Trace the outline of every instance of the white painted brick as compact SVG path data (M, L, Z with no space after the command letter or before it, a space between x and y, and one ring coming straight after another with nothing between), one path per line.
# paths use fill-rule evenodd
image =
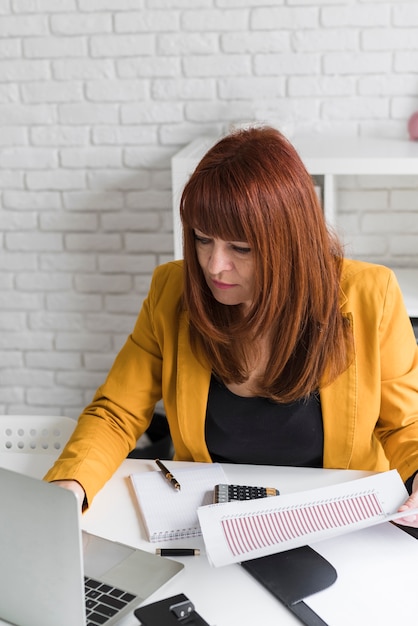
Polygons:
M375 119L379 118L383 119L389 117L389 102L381 98L351 98L347 99L338 99L338 101L328 101L323 103L323 111L327 118L346 119L367 119L365 118Z
M197 122L219 121L220 120L234 122L251 119L253 116L253 106L251 102L237 101L238 102L201 103L189 103L186 107L186 119Z
M77 148L65 148L60 150L60 165L64 168L75 168L79 169L92 168L113 168L122 167L122 149L105 146L101 147L95 147L79 149Z
M173 238L172 233L125 233L125 240L126 250L129 252L151 252L155 253L164 252L172 252L173 246Z
M171 32L168 34L158 34L157 39L157 50L159 54L166 55L178 55L201 54L213 54L219 52L219 37L217 33L213 33L199 32L195 33L183 32Z
M54 341L53 333L28 331L26 332L20 331L18 332L13 332L0 334L0 349L24 350L41 349L49 350L53 349ZM38 306L34 305L30 307L29 306L23 307L18 304L15 309L24 310L41 310L41 304L38 296L31 296L32 299L38 301ZM30 299L26 296L26 303Z
M99 255L98 260L98 269L104 273L123 273L134 274L143 273L150 274L156 266L156 258L154 254L115 254ZM1 317L0 319L0 329L1 327Z
M136 33L141 32L146 32L175 31L180 29L180 12L166 9L163 10L143 10L134 12L118 13L115 16L115 31L121 33L132 32Z
M12 331L18 331L26 329L26 313L18 313L14 311L12 313L0 311L0 330L5 332Z
M55 112L53 107L48 105L21 105L17 104L13 105L0 105L0 125L20 125L43 124L50 124L55 122Z
M181 28L186 31L213 31L218 32L243 30L248 27L249 14L248 10L219 10L213 9L207 10L203 9L199 10L189 10L185 9L181 16Z
M97 371L107 373L110 369L113 363L114 359L114 353L108 354L93 354L89 352L84 355L84 366L87 371Z
M140 2L142 7L142 0L78 0L78 3L82 11L92 12L113 11L124 11L129 10L138 9L138 2Z
M251 75L251 57L248 55L227 55L217 54L208 56L192 56L188 57L183 60L184 74L188 77L206 77L229 76L247 76Z
M105 298L105 309L112 313L119 314L128 312L135 316L139 311L141 303L138 292L129 296L128 295L122 296L115 296L107 295ZM144 298L147 293L145 291L143 294Z
M34 294L20 293L15 290L12 294L9 292L0 292L0 309L3 311L23 311L38 310L43 306L42 297L38 294ZM0 346L4 348L8 347L6 338L0 337ZM17 347L14 343L11 347Z
M358 40L357 33L344 29L334 29L330 30L320 29L295 31L292 36L292 44L296 52L314 52L319 51L323 52L330 51L357 51L358 47Z
M416 188L412 190L394 190L391 195L391 206L395 207L397 210L418 212L418 191Z
M78 336L78 333L84 329L84 317L82 313L58 312L53 312L47 310L40 312L32 312L28 314L29 322L29 328L36 331L43 330L56 331L56 330L69 332L70 331L76 331L73 336ZM64 349L60 345L59 350Z
M85 325L86 330L93 333L101 332L109 334L110 333L123 333L127 334L131 332L133 328L137 315L115 315L107 313L96 313L92 316L86 315L85 320L86 324ZM141 305L140 299L138 307Z
M81 392L73 389L67 389L63 387L55 386L47 389L41 388L31 388L27 390L27 400L29 404L40 405L61 405L64 407L81 406L83 402L83 397Z
M374 190L363 191L355 189L355 190L345 192L341 190L338 197L338 211L351 211L355 210L360 212L367 211L376 211L381 212L388 208L389 204L389 195L387 191L378 189Z
M63 387L68 387L74 389L78 389L82 390L85 389L94 390L100 386L103 382L103 374L91 372L80 372L76 373L72 371L70 372L57 372L56 377L57 384Z
M391 237L390 245L390 249L393 254L397 256L407 255L411 255L411 257L416 258L417 251L418 247L418 235L412 235L404 234L401 236L395 236Z
M167 56L163 57L159 56L151 56L149 57L122 59L116 61L117 75L122 78L142 78L147 77L152 79L156 77L177 77L181 72L181 66L179 58Z
M414 213L404 213L388 214L383 213L376 215L371 215L367 213L363 214L361 218L361 225L363 233L377 233L398 234L403 231L409 233L418 233L418 212Z
M355 52L348 53L344 52L336 52L332 54L325 54L323 62L324 64L324 70L326 74L371 74L386 73L390 72L392 63L390 52L369 52L365 53Z
M182 8L180 9L188 8L192 8L203 7L201 8L211 7L213 4L213 0L147 0L147 6L152 9L159 9Z
M51 191L39 192L35 193L26 191L5 191L3 194L3 206L14 209L33 210L43 210L56 209L61 207L61 200L59 192Z
M33 291L67 291L71 289L72 285L72 278L71 274L65 274L62 272L55 274L51 272L46 273L40 272L24 272L16 275L16 288L20 291L30 292Z
M136 213L110 214L102 215L101 222L102 228L104 232L116 232L149 231L158 230L161 221L159 214L152 212L134 212Z
M81 211L98 209L102 210L112 210L123 207L124 203L123 193L110 190L108 193L88 191L89 192L79 192L78 191L65 193L63 195L64 207L74 210Z
M6 291L11 290L13 289L14 281L14 277L12 274L8 274L0 273L0 290Z
M176 122L183 120L183 106L181 103L151 102L146 103L128 104L121 106L121 119L123 124L131 124L135 123L139 124Z
M115 58L119 57L143 55L152 55L155 51L155 35L151 34L142 34L138 35L123 35L93 36L90 41L91 53L92 57L110 57Z
M112 15L107 13L79 14L74 13L63 15L52 15L50 19L52 33L56 35L85 35L112 32Z
M366 50L416 50L417 49L418 33L418 28L403 28L398 30L388 29L368 29L363 32L362 37L362 47Z
M124 151L124 163L127 167L138 168L157 169L155 170L163 169L170 170L171 163L171 159L173 156L173 150L170 148L158 146L154 147L127 148Z
M13 9L15 13L60 12L72 11L76 9L76 0L13 0Z
M216 99L216 80L193 78L195 79L165 79L161 78L153 81L152 88L152 96L154 100L187 100Z
M249 77L244 77L240 78L228 78L220 79L218 83L219 97L226 100L237 99L253 99L256 93L258 98L277 98L285 96L285 80L277 76L273 81L271 78Z
M74 124L78 125L91 124L116 124L118 121L118 107L114 104L103 104L99 105L90 103L77 103L73 104L63 104L58 106L58 113L59 121L64 124Z
M53 253L49 254L44 253L39 256L39 269L47 271L85 271L87 272L96 269L96 263L93 255L86 253L66 255Z
M24 59L13 59L15 60L0 61L0 81L8 82L30 80L47 80L50 75L49 64L45 61L35 61Z
M9 252L3 250L0 256L0 268L2 271L6 270L15 272L23 270L32 269L36 266L37 260L37 256L35 253Z
M23 365L23 357L21 353L17 351L0 351L0 361L2 364L2 371L7 370L14 368L21 368ZM1 375L1 385L5 384Z
M25 230L35 230L37 226L37 214L34 212L30 212L18 213L14 211L2 210L1 213L1 229L3 232L16 230L20 231Z
M408 27L414 26L418 26L418 7L415 1L410 3L393 3L391 8L392 12L392 21L395 26Z
M9 385L5 387L0 386L0 403L10 404L24 401L24 394L22 388L18 388L14 384L14 386Z
M281 30L277 32L267 32L263 31L259 32L231 33L221 34L221 50L227 53L270 53L281 52L290 50L291 45L290 40L290 33Z
M111 340L108 334L103 332L89 333L69 333L61 332L56 335L57 346L58 350L71 351L77 351L79 350L84 351L105 352L110 350L111 346Z
M102 102L109 101L119 102L124 101L131 101L142 100L146 98L148 94L148 87L146 83L142 81L106 80L108 81L96 81L89 83L86 87L86 96L87 100Z
M29 58L46 59L65 57L81 57L86 56L87 50L85 38L73 37L43 37L36 38L28 38L23 41L23 48L24 56Z
M350 3L350 6L324 7L321 10L321 25L328 27L370 27L385 26L390 23L392 7L388 4L374 6L369 3L362 5L361 4L356 6Z
M24 177L22 172L8 171L0 171L0 187L3 189L20 189L24 187Z
M36 370L36 369L45 370L51 369L55 371L60 370L80 370L82 365L81 358L79 354L73 352L51 351L30 351L25 356L25 360L27 367Z
M417 84L416 76L411 73L411 75L405 74L401 75L390 73L391 74L376 76L369 76L358 79L357 89L359 95L407 95L415 96Z
M93 234L80 233L76 234L65 234L65 247L67 250L80 252L89 250L90 251L119 251L121 248L121 238L119 234L107 234L101 233Z
M99 145L131 145L129 144L140 145L144 144L153 145L158 145L158 124L154 125L145 125L137 126L133 125L117 126L106 126L93 128L91 133L92 143Z
M109 190L114 193L117 190L135 190L148 188L150 183L150 173L145 171L136 172L134 177L132 171L126 170L98 170L96 171L88 172L87 177L89 187L94 190L100 190L101 195L103 195L103 191ZM106 204L106 198L103 198L103 203Z
M80 312L99 312L102 308L102 300L101 296L96 294L91 295L72 293L56 293L52 294L46 294L46 308L51 311ZM58 349L58 341L56 344Z
M109 60L102 60L85 58L81 60L76 59L54 60L51 64L53 77L58 80L85 80L113 78L115 74L113 61Z
M31 231L27 233L23 232L7 233L5 239L5 246L8 250L15 251L63 251L63 239L61 234L44 233Z
M163 210L171 207L172 195L170 185L168 180L165 191L165 189L135 192L128 192L126 200L126 206L131 209L144 210L144 206L148 209L154 209ZM157 184L155 184L156 188Z
M93 214L88 214L85 212L77 214L72 213L72 214L61 212L49 212L49 211L39 216L39 224L42 231L51 231L64 232L69 231L94 232L98 229L98 216Z
M12 15L8 16L0 16L0 31L3 37L25 37L40 36L48 34L48 19L46 15L40 16L33 15L25 16L21 15L15 16Z
M217 0L216 4L221 8L231 8L254 7L264 7L269 4L276 6L280 4L285 4L285 0L279 0L267 2L264 0Z
M50 172L28 172L26 176L26 184L29 189L40 190L72 190L85 188L85 176L83 172L73 171L67 171L58 169Z
M82 84L73 82L69 83L54 83L50 81L46 82L33 82L22 85L22 102L29 103L65 102L78 102L83 100L83 88Z
M350 246L353 258L358 258L369 259L376 257L384 256L388 250L388 245L385 237L374 235L358 235L350 242Z
M316 28L319 23L319 8L297 8L281 7L277 8L269 7L261 8L254 8L251 14L251 19L250 23L253 30L299 29L309 29Z
M321 58L320 54L296 53L289 52L281 54L257 54L254 59L254 70L256 75L266 75L275 76L285 75L289 76L302 75L305 77L315 77L320 78Z
M48 169L56 167L58 163L57 154L53 151L41 148L4 148L0 154L0 167L7 169Z
M84 146L88 143L89 137L89 130L87 126L84 127L80 126L62 126L37 126L30 129L30 133L31 143L36 146L66 146L73 145Z
M0 85L0 103L4 104L19 101L19 91L17 85L3 84L5 85Z
M292 97L311 96L315 97L320 96L353 96L356 92L357 80L353 77L327 76L317 76L292 77L288 80L288 95Z
M109 276L110 275L103 276L92 274L82 274L75 276L75 287L78 292L83 293L100 293L104 294L113 293L126 293L130 291L132 287L132 280L130 276L122 274Z
M0 58L4 60L8 59L21 57L21 48L20 41L17 37L16 39L4 40L0 40Z

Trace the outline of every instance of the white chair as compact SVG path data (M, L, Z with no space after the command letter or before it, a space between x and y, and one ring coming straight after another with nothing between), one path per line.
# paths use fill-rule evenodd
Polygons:
M0 466L24 473L41 477L57 458L71 435L76 425L76 420L65 416L23 415L0 415Z

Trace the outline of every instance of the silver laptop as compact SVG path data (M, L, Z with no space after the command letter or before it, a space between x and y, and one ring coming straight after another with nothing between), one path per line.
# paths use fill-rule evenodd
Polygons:
M142 601L185 567L180 563L92 535L81 531L79 505L74 493L54 485L0 467L0 618L18 626L112 626L124 615L140 605Z

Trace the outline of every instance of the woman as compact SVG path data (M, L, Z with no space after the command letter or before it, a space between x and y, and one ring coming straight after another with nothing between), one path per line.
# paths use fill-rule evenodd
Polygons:
M134 330L116 360L106 380L82 415L72 438L46 478L76 491L86 506L134 446L150 422L156 402L163 398L177 460L253 463L383 471L396 467L412 493L404 509L418 506L418 348L396 279L388 268L344 259L340 243L328 231L309 175L291 144L276 130L266 127L239 131L221 140L205 155L185 187L180 204L184 235L184 262L172 262L157 268ZM417 527L418 522L412 514L404 522Z

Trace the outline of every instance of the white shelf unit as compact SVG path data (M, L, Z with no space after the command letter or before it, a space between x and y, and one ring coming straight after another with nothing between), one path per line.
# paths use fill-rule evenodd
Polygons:
M323 184L322 188L324 213L328 224L335 224L337 210L336 201L336 180L339 175L418 175L418 142L406 140L367 138L325 137L311 135L294 137L292 141L310 174L315 177L321 177ZM179 215L179 202L184 185L200 160L207 151L219 138L213 137L199 137L189 144L172 158L173 221L174 235L174 250L175 258L182 258L182 244L181 225ZM394 268L403 292L408 312L411 318L418 318L418 268Z

